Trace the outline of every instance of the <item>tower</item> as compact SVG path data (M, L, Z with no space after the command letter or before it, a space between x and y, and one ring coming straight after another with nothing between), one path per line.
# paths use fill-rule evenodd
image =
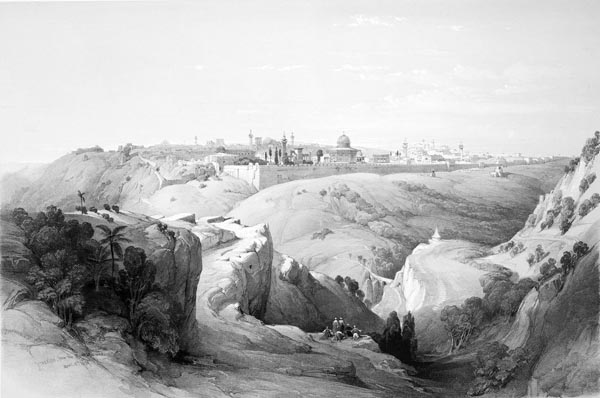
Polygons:
M429 241L430 244L436 243L440 241L441 239L441 237L438 230L438 227L436 226L435 230L430 240Z
M286 164L288 159L287 156L287 139L285 135L285 131L283 132L282 145L282 155L280 161L284 164Z
M459 147L460 153L460 157L462 161L464 158L464 146L462 142L460 142Z
M195 145L198 145L198 138L196 135L194 138Z
M405 158L408 158L408 143L406 139L405 139L402 146L403 148L403 153Z
M249 138L249 147L251 148L253 145L253 138L254 136L251 129L250 128L250 132L248 136Z
M294 147L294 142L295 138L294 136L294 132L292 132L291 135L291 146Z

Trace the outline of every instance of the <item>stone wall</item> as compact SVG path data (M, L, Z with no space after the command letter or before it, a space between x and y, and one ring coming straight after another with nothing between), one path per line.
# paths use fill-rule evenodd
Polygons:
M242 179L259 190L278 184L301 179L319 178L328 176L355 173L371 173L381 175L400 173L430 173L433 169L437 172L443 172L480 167L480 164L438 164L416 165L390 164L374 164L324 163L326 164L305 165L289 165L285 166L269 165L250 165L238 166L230 165L224 166L223 172L233 177Z

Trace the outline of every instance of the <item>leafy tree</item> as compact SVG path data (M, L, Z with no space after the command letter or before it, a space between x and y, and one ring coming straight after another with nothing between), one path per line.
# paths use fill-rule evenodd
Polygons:
M581 218L585 217L593 208L592 202L588 199L586 199L580 204L578 213Z
M94 245L92 254L87 259L86 263L89 273L94 281L95 291L98 292L101 278L108 274L109 264L111 260L110 254L105 246L102 246L98 243Z
M335 277L335 281L339 284L342 285L344 282L344 278L342 276L338 275Z
M119 214L120 210L120 207L118 205L114 205L111 207L114 212L118 214Z
M537 245L535 251L535 262L537 263L541 261L548 253L546 253L541 245Z
M593 208L596 208L599 204L600 206L600 194L598 193L594 193L591 197L590 199L592 204Z
M133 317L132 322L136 336L141 340L145 342L152 348L162 353L167 353L173 356L179 351L177 325L181 316L181 310L174 305L161 292L151 292L142 298L137 307Z
M317 163L320 163L321 159L323 156L323 151L322 149L318 149L316 153L317 159Z
M78 189L77 193L80 200L80 207L82 214L84 214L84 210L85 197L85 193L84 193L79 190Z
M472 297L465 300L461 307L455 305L444 307L440 315L440 320L444 323L444 327L451 337L451 342L450 353L461 348L464 343L468 341L474 330L480 326L484 318L484 312L483 299L476 297Z
M528 262L529 266L532 266L533 265L535 261L535 257L534 254L530 253L529 256L528 256L526 261Z
M355 280L347 276L344 279L344 281L348 290L352 295L356 295L356 294L359 289L359 283Z
M103 237L99 242L103 245L107 245L110 250L112 263L112 276L115 277L115 255L119 258L121 258L123 254L121 243L126 243L131 241L124 236L123 230L127 227L125 226L118 226L112 229L104 225L95 226L100 230Z
M106 211L111 211L111 208L109 204L104 204L103 207Z
M125 254L123 260L124 270L119 271L119 280L122 290L125 294L125 301L129 308L129 316L130 320L134 320L136 310L138 305L146 293L150 291L154 282L156 271L156 267L151 261L147 260L144 250L140 248L130 246L125 249Z
M585 255L589 250L589 248L587 244L582 241L579 241L574 244L573 248L573 252L574 252L577 258L579 258Z
M527 352L520 348L510 351L507 346L496 341L487 344L477 351L475 362L475 373L476 378L467 394L472 396L481 395L489 391L504 387L512 378L520 367L526 363L528 359Z
M84 301L81 291L86 281L86 271L85 267L77 263L77 257L63 249L54 252L48 253L41 257L40 265L31 268L26 278L27 282L33 285L37 293L37 298L47 303L57 315L61 317L66 326L71 326L74 315L81 315Z
M560 260L562 270L563 274L567 274L572 268L574 261L573 255L569 252L567 251L566 250Z
M364 300L365 296L365 294L362 290L358 289L356 292L356 296L361 300Z

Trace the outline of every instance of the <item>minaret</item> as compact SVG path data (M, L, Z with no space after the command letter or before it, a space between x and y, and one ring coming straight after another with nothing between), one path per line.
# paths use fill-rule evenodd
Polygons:
M294 136L294 132L292 132L291 135L291 146L294 147L294 142L295 138Z
M404 157L407 158L408 158L408 143L406 139L405 139L402 146L403 148Z
M436 243L441 241L441 237L438 230L438 227L436 226L435 230L430 240L429 241L430 244Z
M464 147L462 142L460 142L459 146L461 161L464 159Z
M250 132L248 136L249 138L249 147L252 148L253 144L253 138L254 136L251 129L250 128Z
M283 149L282 150L282 158L279 160L284 164L286 164L288 160L287 155L287 139L285 135L285 131L283 132L282 145Z

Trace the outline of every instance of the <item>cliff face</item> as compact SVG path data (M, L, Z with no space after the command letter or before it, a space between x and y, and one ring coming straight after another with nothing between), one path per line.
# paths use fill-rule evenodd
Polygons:
M361 300L353 296L339 284L327 276L318 273L312 272L306 267L290 257L275 253L269 298L267 306L267 311L263 319L267 322L273 324L287 324L299 327L306 331L322 331L326 326L330 326L334 317L343 317L349 325L355 325L365 332L371 332L380 331L383 327L383 320L367 309Z

